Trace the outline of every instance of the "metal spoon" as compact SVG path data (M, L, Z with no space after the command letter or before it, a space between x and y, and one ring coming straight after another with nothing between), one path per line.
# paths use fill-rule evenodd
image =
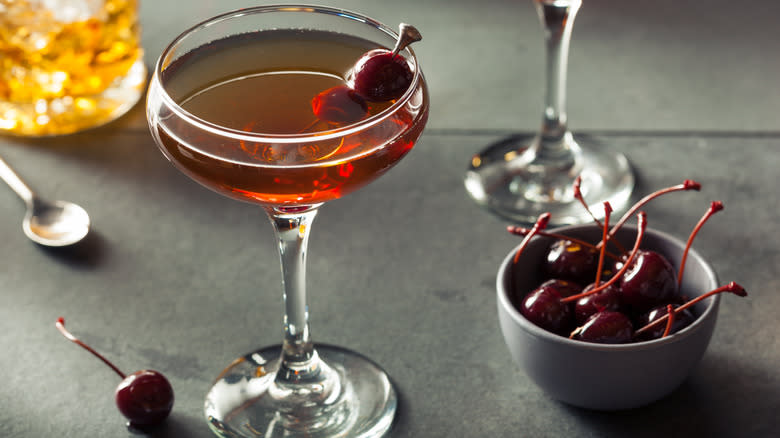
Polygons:
M90 225L90 220L86 211L81 207L72 203L58 200L53 202L49 202L37 196L5 162L0 157L0 176L19 196L26 203L27 209L23 222L23 230L27 237L39 244L47 246L58 247L72 245L83 239L88 233Z

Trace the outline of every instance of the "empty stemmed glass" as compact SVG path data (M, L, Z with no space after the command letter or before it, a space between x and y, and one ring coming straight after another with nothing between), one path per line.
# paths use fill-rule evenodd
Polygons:
M590 140L575 139L567 127L566 104L566 86L568 51L574 19L581 5L582 0L533 0L545 32L546 48L546 83L545 104L540 131L533 137L517 135L493 144L473 157L465 178L465 187L475 201L498 215L517 222L532 223L543 211L552 213L551 224L570 224L591 221L591 217L574 196L574 180L581 176L580 190L587 204L593 205L608 201L615 210L619 210L627 204L634 185L634 178L626 158L622 155L608 150ZM600 209L593 209L598 216Z
M377 364L353 351L329 345L314 345L308 321L305 269L309 230L320 205L363 187L396 164L414 145L422 131L428 116L428 93L417 59L409 47L399 51L412 73L410 86L399 98L365 105L366 115L353 122L335 123L318 118L310 102L321 91L333 87L348 99L337 101L330 114L337 118L356 109L354 96L349 93L348 71L367 49L395 47L397 33L369 17L348 11L316 6L279 5L243 9L215 17L184 32L164 50L155 68L148 93L147 114L153 136L164 155L187 176L222 195L263 206L278 237L284 292L283 343L241 355L219 375L206 397L205 412L210 428L221 437L294 436L381 436L391 425L396 407L396 394L386 374Z

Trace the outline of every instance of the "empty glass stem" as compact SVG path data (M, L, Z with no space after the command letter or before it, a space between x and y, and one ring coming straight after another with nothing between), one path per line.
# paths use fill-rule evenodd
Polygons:
M536 6L538 14L545 32L546 50L546 78L545 105L540 136L540 146L537 153L543 156L558 157L563 160L570 161L569 141L565 137L570 135L567 128L566 101L566 88L568 53L574 19L581 5L581 0L536 0Z

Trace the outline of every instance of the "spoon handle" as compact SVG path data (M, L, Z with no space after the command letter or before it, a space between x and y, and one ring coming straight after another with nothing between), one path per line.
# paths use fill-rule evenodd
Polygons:
M28 205L32 203L34 196L33 191L29 188L9 165L0 157L0 176L17 194L21 198L25 201Z

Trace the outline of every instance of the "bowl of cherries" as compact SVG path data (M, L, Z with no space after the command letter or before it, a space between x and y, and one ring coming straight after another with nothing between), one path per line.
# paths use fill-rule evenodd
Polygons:
M707 348L714 330L722 292L745 296L745 289L733 282L721 285L712 267L692 246L695 236L710 216L724 208L721 202L713 201L686 241L647 226L647 215L639 209L649 201L664 194L682 190L699 190L700 184L687 180L681 184L652 193L638 202L614 225L609 224L611 207L605 202L603 222L594 218L594 224L545 229L550 216L544 213L531 228L509 226L508 232L523 237L521 243L508 254L500 265L497 278L497 297L500 328L511 355L532 382L553 398L568 404L589 409L609 411L637 408L658 400L674 391L694 370ZM578 180L574 187L575 196L590 210L579 195Z

